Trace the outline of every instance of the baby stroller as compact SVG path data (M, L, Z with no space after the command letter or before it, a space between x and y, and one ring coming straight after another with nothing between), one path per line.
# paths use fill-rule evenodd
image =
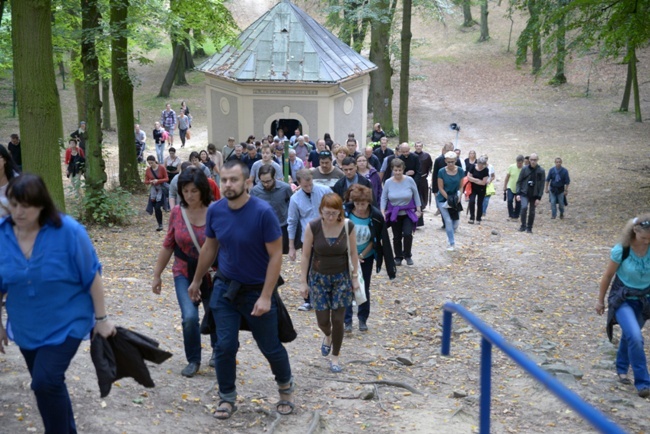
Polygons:
M143 163L144 161L144 156L143 158L144 153L145 145L144 143L136 140L136 145L135 143L136 148L137 162L139 163Z

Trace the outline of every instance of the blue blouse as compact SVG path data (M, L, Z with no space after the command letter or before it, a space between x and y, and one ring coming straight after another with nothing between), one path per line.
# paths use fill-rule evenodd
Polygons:
M612 248L610 256L611 260L620 264L616 272L617 275L626 287L634 289L645 289L650 287L650 248L644 257L638 257L631 248L629 254L625 261L621 262L622 258L623 249L621 244L617 244Z
M88 335L94 324L94 311L90 288L97 272L101 272L101 265L85 228L68 215L61 215L63 225L58 229L49 221L40 230L36 238L30 259L26 259L19 246L9 218L0 219L0 293L7 294L6 305L8 319L6 328L10 338L22 349L32 350L43 346L61 344L68 337L83 339Z

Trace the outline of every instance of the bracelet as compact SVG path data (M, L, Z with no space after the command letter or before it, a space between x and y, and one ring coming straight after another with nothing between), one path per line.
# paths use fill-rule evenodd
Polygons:
M109 316L105 315L100 317L95 317L96 322L104 322L108 321L108 317Z
M358 273L352 273L352 277L356 277L354 278L358 277Z

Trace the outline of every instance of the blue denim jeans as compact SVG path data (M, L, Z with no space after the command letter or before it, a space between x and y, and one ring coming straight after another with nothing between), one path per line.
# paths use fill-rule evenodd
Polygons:
M640 301L636 300L626 300L615 312L616 319L620 326L622 331L622 335L619 346L616 359L616 365L617 373L622 374L627 374L630 364L634 375L634 383L637 390L646 388L650 388L650 376L648 370L644 348L644 342L641 330L645 322L642 313L642 306Z
M515 195L509 187L507 190L507 201L508 213L510 218L519 218L521 210L521 202L515 200Z
M564 213L564 192L556 194L551 193L550 191L549 195L549 199L551 206L552 217L555 218L557 215L557 208L559 205L560 214L563 215Z
M488 196L486 195L483 200L482 209L482 215L485 216L487 215L487 210L490 199L493 196Z
M454 233L457 229L459 225L460 220L452 221L451 217L447 208L442 207L443 202L436 201L437 205L442 217L445 224L445 230L448 238L449 246L455 246Z
M364 259L364 262L360 264L360 266L365 285L365 293L367 300L366 302L358 306L357 318L361 321L365 322L368 320L370 312L370 290L369 292L370 285L374 262L374 255ZM346 309L344 321L345 324L352 324L353 316L353 310L352 306L348 306Z
M20 349L32 378L31 387L35 394L38 408L42 418L46 434L72 434L77 432L70 399L65 381L65 373L81 342L80 339L68 337L62 344L42 347L32 350Z
M216 371L219 388L219 395L222 400L234 403L237 397L236 384L236 357L239 346L239 331L241 319L245 318L250 328L258 347L269 363L277 384L281 387L290 383L292 377L288 354L278 337L278 323L277 304L272 297L271 302L271 310L262 316L256 317L251 315L254 306L260 295L260 291L241 291L233 303L223 297L229 286L222 280L216 278L210 304L216 322L217 334L217 340L215 348L216 360Z
M189 279L183 276L177 276L174 280L176 295L181 311L184 348L186 357L188 363L201 363L201 339L200 328L199 309L190 298L188 293ZM211 341L211 347L213 348L216 341L216 331L210 335ZM211 315L212 311L207 311L205 314Z
M163 143L157 143L155 144L155 148L157 156L157 161L159 164L163 164L164 159L164 155L165 142L161 142Z

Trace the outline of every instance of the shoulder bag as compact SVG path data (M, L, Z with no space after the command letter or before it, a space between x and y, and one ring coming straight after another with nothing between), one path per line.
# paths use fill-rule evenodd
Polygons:
M361 270L360 264L358 264L358 274L357 279L359 284L358 288L354 290L355 299L357 306L359 306L367 301L365 293L365 284ZM350 278L354 278L351 274L354 269L353 266L351 256L349 233L349 220L345 218L344 224L344 228L346 235L347 246L348 262L350 274Z

